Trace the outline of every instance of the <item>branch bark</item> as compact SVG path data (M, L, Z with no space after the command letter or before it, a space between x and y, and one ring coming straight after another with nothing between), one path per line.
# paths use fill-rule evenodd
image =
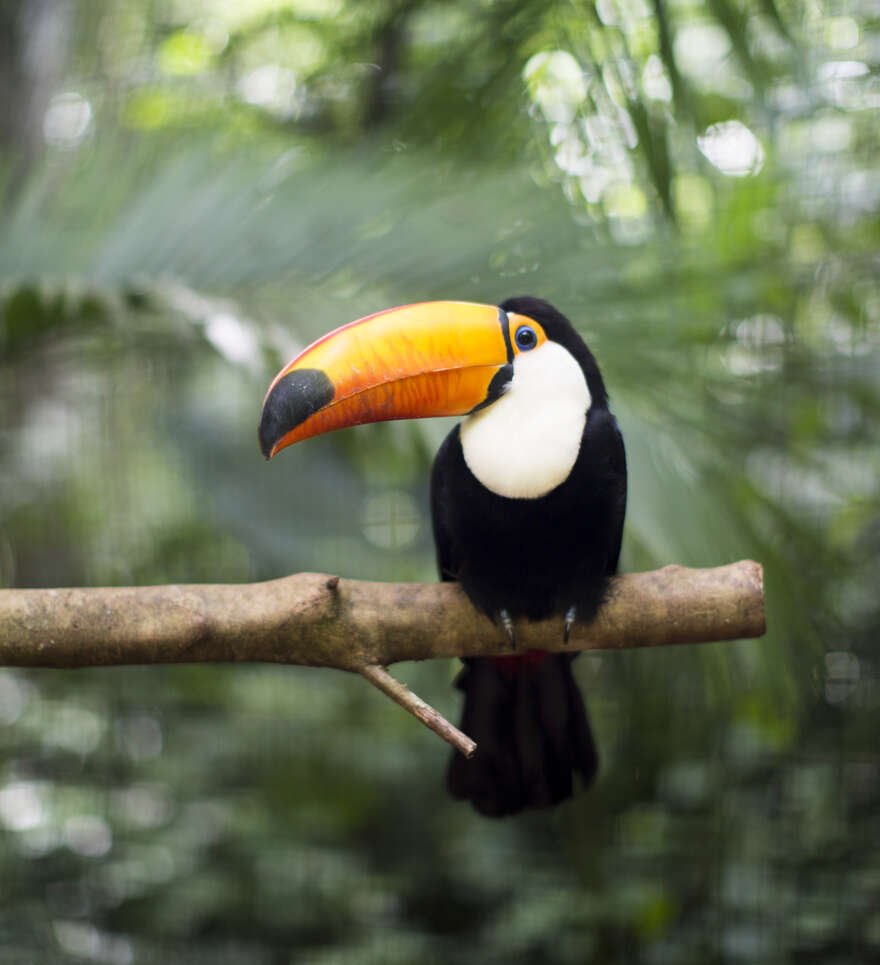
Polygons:
M63 668L158 663L259 661L333 667L358 672L362 667L403 661L510 653L504 631L473 608L456 583L379 583L302 573L267 582L235 585L169 585L146 587L0 590L0 665ZM611 649L706 642L761 636L765 630L762 566L750 560L710 569L689 569L678 566L614 577L607 602L591 624L575 624L567 648L563 643L563 619L517 623L517 642L520 649L561 650Z
M456 583L402 584L346 580L321 574L303 573L264 583L233 585L174 585L130 588L0 589L0 666L71 668L136 664L258 661L330 667L360 673L467 755L473 754L473 743L381 668L398 661L509 654L505 632L475 610ZM678 566L614 577L606 602L593 622L575 625L568 646L563 644L563 619L519 623L515 630L520 650L574 651L697 643L761 636L765 630L762 566L751 560L711 569L689 569Z

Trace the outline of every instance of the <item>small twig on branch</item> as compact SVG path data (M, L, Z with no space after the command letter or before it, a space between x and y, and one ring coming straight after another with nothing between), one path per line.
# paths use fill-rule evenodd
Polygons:
M438 712L415 694L404 684L397 680L383 667L376 665L369 665L360 669L360 673L376 687L411 713L437 734L457 749L467 758L471 758L476 750L476 743L448 721Z
M0 590L0 665L62 668L161 663L261 661L331 667L360 673L467 754L451 735L461 733L381 668L397 661L499 655L508 652L505 634L474 609L456 583L400 584L345 580L327 575L303 573L264 583L233 585L176 585L130 588ZM558 650L614 649L727 640L761 636L765 629L762 567L751 560L712 569L688 569L674 565L656 571L623 575L612 579L607 601L591 624L576 624L567 647L563 644L562 618L516 625L517 642L521 649Z

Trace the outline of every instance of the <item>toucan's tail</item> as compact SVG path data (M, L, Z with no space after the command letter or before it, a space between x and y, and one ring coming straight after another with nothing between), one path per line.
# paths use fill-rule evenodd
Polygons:
M503 658L469 658L455 683L465 694L461 728L479 744L475 756L469 760L455 752L448 768L447 785L454 798L470 800L477 810L486 816L505 816L529 808L551 806L571 795L575 771L588 785L597 773L598 759L583 699L571 672L572 654L532 652Z

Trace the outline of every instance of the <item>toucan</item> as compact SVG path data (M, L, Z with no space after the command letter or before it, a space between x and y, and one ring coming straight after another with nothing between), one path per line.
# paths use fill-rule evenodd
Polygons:
M458 581L473 605L502 628L509 651L500 657L468 658L455 683L465 694L462 727L479 745L472 760L455 753L447 771L447 786L455 798L469 800L481 814L498 817L558 803L572 794L575 773L587 786L597 774L598 757L585 706L572 673L572 653L516 650L516 621L562 616L566 643L574 621L590 621L600 608L618 564L626 504L626 463L624 446L596 359L569 320L545 300L521 295L494 305L435 300L388 309L342 326L314 342L278 373L265 395L259 431L260 450L267 459L295 442L340 428L377 421L434 416L463 416L436 453L431 476L431 512L440 579Z

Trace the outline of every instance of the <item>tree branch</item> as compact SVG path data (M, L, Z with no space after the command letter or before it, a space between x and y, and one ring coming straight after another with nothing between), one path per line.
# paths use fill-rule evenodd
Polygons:
M361 674L376 687L407 710L428 727L459 750L465 757L470 758L474 755L477 745L472 739L451 724L438 712L391 675L385 668L375 665L369 665L360 669Z
M475 610L456 583L402 584L347 580L304 572L264 583L233 585L174 585L130 588L24 589L0 590L0 665L61 668L164 663L261 661L331 667L359 672L469 756L473 743L382 668L396 661L509 654L505 632ZM761 636L765 630L762 566L750 560L712 569L689 569L678 566L614 577L606 602L593 622L575 625L568 646L564 646L562 618L516 625L517 642L521 650L578 651L706 642Z

